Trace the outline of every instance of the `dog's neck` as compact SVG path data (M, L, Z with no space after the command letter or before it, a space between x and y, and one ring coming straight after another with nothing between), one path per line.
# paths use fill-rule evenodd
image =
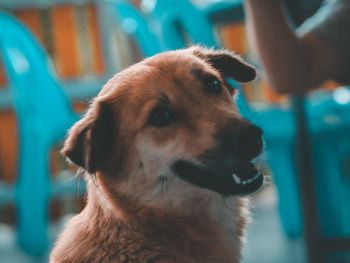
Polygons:
M91 181L88 184L88 203L86 209L88 216L91 220L96 220L99 225L105 225L115 229L118 232L117 228L133 228L138 234L142 233L147 238L148 233L158 233L160 240L165 240L169 238L169 242L176 240L181 243L186 244L198 243L199 239L203 246L195 246L200 250L213 245L213 241L218 246L218 250L227 257L227 253L239 254L239 251L232 251L236 248L241 247L243 233L245 222L242 212L244 208L243 200L234 198L228 199L219 198L214 201L200 203L193 213L182 214L176 211L169 212L169 210L163 211L156 209L149 209L142 207L137 207L126 200L122 202L115 197L109 194L103 181L99 181L97 185ZM134 209L130 210L133 205ZM200 207L201 205L206 207Z
M185 198L180 202L171 202L167 196L167 198L161 197L159 203L155 200L153 205L147 208L145 204L139 204L131 200L127 197L117 193L111 193L109 184L100 176L96 181L88 180L88 203L91 203L94 208L99 207L103 210L107 217L111 217L119 221L122 221L126 219L130 220L131 217L137 217L144 216L144 213L157 217L158 216L166 217L168 215L173 218L176 217L198 219L212 221L217 221L218 223L222 223L222 219L225 218L231 219L232 215L236 217L242 213L246 213L246 200L241 198L225 198L217 194L195 197L191 196ZM170 199L176 199L176 193L169 193L168 196L173 197Z

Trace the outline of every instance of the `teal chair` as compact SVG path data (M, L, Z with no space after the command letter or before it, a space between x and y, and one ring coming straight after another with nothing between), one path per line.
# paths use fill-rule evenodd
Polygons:
M231 12L230 20L237 20L242 17L242 5L241 0L219 1L199 7L186 0L169 1L165 0L156 0L153 5L146 10L148 11L142 13L127 1L115 1L113 7L116 12L117 23L121 25L124 32L132 36L145 57L151 56L163 51L182 48L190 43L202 44L209 47L213 47L218 46L218 39L214 31L212 20L215 19L215 15L227 12Z
M154 55L162 51L163 49L159 40L157 36L155 25L151 25L148 18L146 14L142 14L129 3L125 1L117 1L110 7L115 10L116 14L116 23L121 26L122 30L133 38L144 57L149 57Z
M46 253L49 247L48 228L48 212L50 198L54 195L69 194L77 196L77 182L53 182L49 171L50 157L49 157L52 146L63 138L69 128L78 118L73 112L70 103L59 84L50 60L32 34L18 21L4 12L0 12L0 51L8 81L14 109L17 117L19 144L19 152L18 173L14 192L17 215L17 238L20 245L25 251L34 256L40 256Z
M348 201L350 198L350 100L350 88L343 87L332 91L322 91L315 94L306 101L306 112L308 116L313 154L314 162L316 193L322 233L327 237L343 237L350 236L350 207Z
M312 155L315 178L314 179L317 204L317 212L320 219L322 235L329 237L344 237L350 235L350 207L348 203L350 197L350 88L340 88L333 91L317 91L305 98L306 119L308 124L312 150ZM303 233L303 227L299 188L296 173L296 124L293 116L293 112L290 108L285 109L275 106L269 106L265 110L257 109L247 103L246 99L241 96L238 101L243 114L263 128L266 144L267 158L275 179L280 200L279 207L282 225L287 235L292 238L297 238Z

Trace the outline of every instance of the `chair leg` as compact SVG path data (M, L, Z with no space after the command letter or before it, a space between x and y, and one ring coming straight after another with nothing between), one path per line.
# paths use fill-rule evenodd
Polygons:
M43 256L48 249L48 205L50 186L50 180L48 170L49 159L48 150L38 137L38 141L32 138L27 144L24 140L24 145L21 146L21 151L19 173L19 178L17 179L16 192L17 220L17 239L19 244L22 249L31 255L36 256Z
M297 124L296 137L296 159L301 200L304 226L304 233L307 259L309 263L320 263L324 257L324 251L322 251L320 244L321 237L319 221L317 214L317 210L314 179L315 177L312 152L312 147L309 128L307 125L307 119L305 109L304 96L297 96L292 98L292 105L294 110L295 118Z

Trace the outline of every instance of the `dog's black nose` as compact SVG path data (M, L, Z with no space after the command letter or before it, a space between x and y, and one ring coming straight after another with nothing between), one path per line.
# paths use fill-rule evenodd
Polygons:
M258 155L262 151L263 143L262 135L263 133L262 129L252 124L242 126L231 135L231 146L236 153L243 159L248 160L253 158Z
M262 135L263 133L262 129L252 124L245 120L240 121L238 124L236 119L235 121L229 122L221 132L217 134L217 138L220 144L220 148L229 155L235 155L239 160L244 161L248 161L260 154L262 150L263 146L263 142Z
M262 129L254 125L249 125L249 126L239 129L236 135L237 136L236 140L240 146L241 143L243 143L243 145L248 145L246 144L252 145L261 146L262 142Z

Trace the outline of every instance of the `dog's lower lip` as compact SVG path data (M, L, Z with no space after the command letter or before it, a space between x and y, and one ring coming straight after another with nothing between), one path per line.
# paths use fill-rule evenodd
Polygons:
M176 161L172 168L174 171L180 178L197 186L215 191L225 196L236 195L242 195L249 194L256 191L262 186L264 179L262 174L256 169L254 165L249 162L241 164L240 166L236 167L235 171L230 173L217 173L209 168L204 168L183 160Z

